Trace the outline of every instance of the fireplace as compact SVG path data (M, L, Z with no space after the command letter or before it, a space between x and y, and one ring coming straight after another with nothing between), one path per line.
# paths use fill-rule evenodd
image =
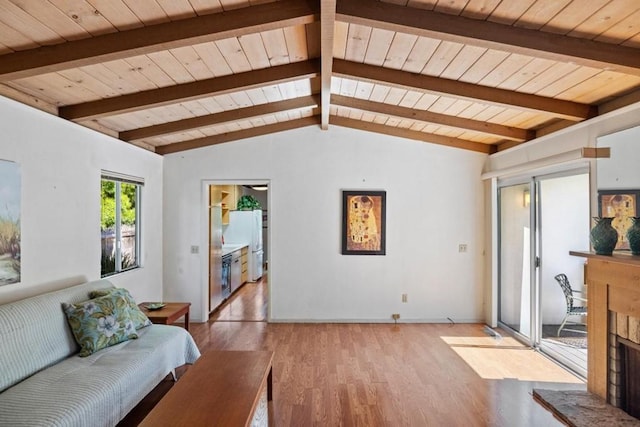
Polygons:
M621 364L620 362L621 372L620 379L622 383L620 390L621 394L620 399L620 407L628 413L636 418L640 418L640 378L637 373L640 372L640 345L631 341L622 338L618 338L619 354L621 357Z
M609 311L609 369L608 402L614 406L621 408L634 417L640 418L640 378L638 374L640 370L640 319L611 311Z
M572 255L587 257L586 280L588 287L588 297L589 315L587 319L588 327L588 370L587 387L588 391L603 398L610 404L622 409L636 418L640 418L640 379L638 375L640 371L640 256L617 253L611 256L604 256L586 252L571 252Z

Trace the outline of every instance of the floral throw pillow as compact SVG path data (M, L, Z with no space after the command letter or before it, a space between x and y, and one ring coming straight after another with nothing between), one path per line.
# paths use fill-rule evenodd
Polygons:
M134 324L136 330L148 326L152 324L146 315L141 311L133 298L127 289L121 288L107 288L103 289L95 290L89 293L89 298L94 298L107 295L123 296L127 300L130 310L130 316Z
M108 295L75 304L63 303L62 306L73 334L81 349L79 356L85 357L102 349L130 339L138 338L134 324L129 314L129 305L125 298L121 296Z

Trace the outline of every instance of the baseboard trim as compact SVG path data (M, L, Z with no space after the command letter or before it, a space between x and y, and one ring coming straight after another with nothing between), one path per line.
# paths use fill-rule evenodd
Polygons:
M447 318L443 319L404 319L402 318L395 322L391 319L301 319L291 318L283 319L271 318L268 323L336 323L371 324L435 324L485 324L484 319L454 319L453 322Z

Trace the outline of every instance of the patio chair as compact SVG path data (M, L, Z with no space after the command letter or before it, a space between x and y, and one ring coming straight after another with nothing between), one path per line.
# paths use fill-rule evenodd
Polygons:
M586 305L587 299L575 296L574 293L580 293L582 292L572 290L569 280L565 274L562 273L555 276L555 278L558 282L564 294L566 302L566 314L558 330L557 335L558 337L570 316L587 316L587 309ZM580 306L574 304L577 302L583 303Z

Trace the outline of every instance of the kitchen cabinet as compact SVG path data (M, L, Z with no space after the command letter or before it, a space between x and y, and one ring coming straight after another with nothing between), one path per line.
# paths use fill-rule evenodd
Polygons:
M248 279L248 263L249 247L245 244L225 244L222 248L222 253L223 259L229 256L230 293L232 293L242 286Z
M241 276L241 284L243 284L247 282L248 278L248 247L246 246L241 249L241 265L242 269Z
M221 198L222 224L225 225L229 225L229 221L230 201L231 201L230 197L230 193L226 190L220 190ZM225 188L229 186L227 186L220 186Z
M237 202L241 194L241 187L237 185L224 185L219 187L221 191L221 199L222 217L222 221L223 225L229 225L229 212L237 209Z
M232 253L231 268L231 293L235 292L242 284L241 279L242 267L241 258L242 258L241 254L241 250L237 250Z

